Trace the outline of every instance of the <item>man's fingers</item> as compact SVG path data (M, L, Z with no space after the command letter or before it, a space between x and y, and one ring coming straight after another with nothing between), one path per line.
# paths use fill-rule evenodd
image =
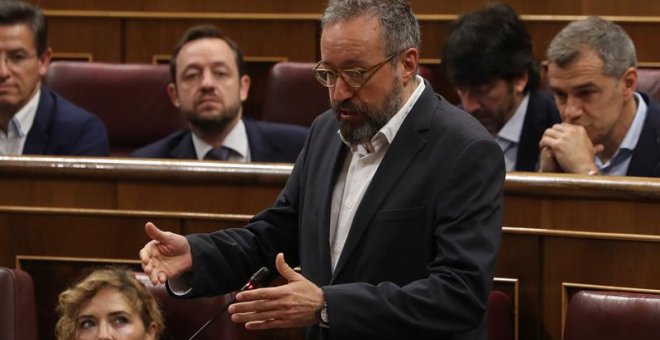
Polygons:
M595 145L594 146L594 150L596 154L597 154L603 151L604 149L604 145L602 144L597 144Z
M259 312L271 311L275 309L281 308L282 305L278 302L261 300L254 300L256 301L239 302L233 303L228 307L228 311L232 314L253 314Z
M278 253L276 257L275 264L279 274L289 282L297 280L301 278L301 275L295 272L285 261L283 253Z
M236 295L236 300L242 302L254 301L265 300L274 300L279 298L287 294L282 291L284 286L280 286L276 287L271 287L248 290L241 292Z
M164 232L157 227L151 222L147 222L145 225L145 231L148 236L153 240L159 241L160 242L164 241L165 237L165 232Z
M167 279L167 276L163 271L159 271L158 274L158 281L161 285L162 284L166 283Z

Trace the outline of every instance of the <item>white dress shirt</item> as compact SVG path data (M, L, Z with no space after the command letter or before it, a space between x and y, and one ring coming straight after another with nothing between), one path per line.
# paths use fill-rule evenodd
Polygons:
M9 122L6 133L0 129L0 155L22 155L27 136L34 122L39 101L40 95L40 88L34 95L12 118Z
M247 133L244 122L241 118L228 134L223 142L223 146L231 150L228 161L243 162L250 162L251 160ZM198 159L203 160L205 156L213 147L202 140L193 133L192 137L195 150Z
M530 95L528 93L523 99L514 113L498 133L495 139L502 149L504 156L506 171L511 171L515 170L519 143L528 107Z
M343 140L350 148L351 153L348 153L341 172L334 187L332 199L330 229L330 244L332 267L334 271L344 247L352 222L366 190L403 122L425 88L424 80L417 75L418 86L404 105L376 135L371 140L370 145L350 145Z

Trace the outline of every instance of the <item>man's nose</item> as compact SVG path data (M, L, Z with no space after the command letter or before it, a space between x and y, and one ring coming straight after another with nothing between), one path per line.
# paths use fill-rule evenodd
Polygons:
M478 111L482 107L479 101L473 96L466 92L459 92L459 97L464 111L471 113Z
M561 112L563 122L573 122L580 118L583 112L582 105L580 100L573 97L569 96Z
M337 102L335 103L341 102L347 99L350 99L353 95L354 89L349 86L346 83L341 77L337 77L336 83L335 83L334 87L330 88L330 94L332 102Z
M8 77L10 74L10 70L7 62L7 58L3 58L5 59L0 59L0 78L4 79Z
M211 88L215 86L215 80L213 72L210 70L205 70L202 74L201 82L201 86L204 88Z

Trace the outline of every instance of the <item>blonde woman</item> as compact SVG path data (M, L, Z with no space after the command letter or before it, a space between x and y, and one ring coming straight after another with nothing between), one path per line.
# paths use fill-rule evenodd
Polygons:
M156 300L149 290L127 270L112 268L95 271L59 295L59 304L57 308L60 318L56 326L56 336L58 340L111 339L119 340L138 339L144 339L151 340L158 339L164 328L163 318Z

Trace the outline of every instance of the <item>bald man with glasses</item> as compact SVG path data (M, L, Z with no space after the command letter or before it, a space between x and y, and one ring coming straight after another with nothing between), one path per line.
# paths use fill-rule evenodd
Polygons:
M154 283L167 282L172 293L188 297L220 294L240 288L260 266L268 266L289 282L283 286L242 291L228 310L233 321L251 329L307 326L306 339L486 339L486 308L499 243L502 218L502 187L505 174L502 150L478 121L435 94L429 83L417 75L420 39L419 26L408 3L402 0L331 0L322 19L321 60L314 69L318 81L328 88L332 109L317 118L310 129L310 134L285 187L273 207L256 215L245 228L184 236L162 231L149 222L145 230L152 239L140 252L143 268ZM300 265L301 274L290 269Z

